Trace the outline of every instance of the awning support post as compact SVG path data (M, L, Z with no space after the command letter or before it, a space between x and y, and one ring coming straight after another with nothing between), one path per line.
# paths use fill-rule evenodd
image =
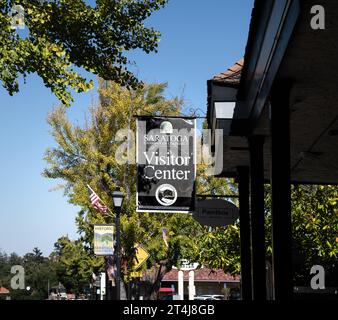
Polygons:
M240 232L240 243L241 265L241 295L242 299L247 301L252 300L252 293L251 270L251 241L250 237L251 233L250 226L249 199L249 167L238 167L238 179L239 201Z
M284 82L276 82L273 87L271 99L271 174L272 200L272 236L273 256L274 296L275 300L291 300L293 293L292 260L292 239L291 216L291 189L290 166L290 111L289 100L290 86Z
M264 165L263 158L264 136L249 136L250 162L250 183L251 191L250 189L251 203L250 207L251 209L251 233L252 255L252 277L253 299L256 300L266 300L266 280L265 251L264 202Z

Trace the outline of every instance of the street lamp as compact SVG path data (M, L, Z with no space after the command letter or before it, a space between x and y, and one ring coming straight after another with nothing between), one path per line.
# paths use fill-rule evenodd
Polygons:
M121 267L120 246L121 248L120 239L120 214L124 198L124 194L120 191L114 191L112 195L113 196L114 210L116 214L116 265L117 269L116 280L116 299L120 301L120 289L121 287L120 283L121 275Z
M113 194L113 201L115 210L119 211L119 209L120 211L123 203L124 198L124 194L120 191L114 191Z

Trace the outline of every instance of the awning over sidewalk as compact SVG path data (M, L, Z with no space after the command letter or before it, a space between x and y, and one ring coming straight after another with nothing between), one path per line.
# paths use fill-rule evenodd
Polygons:
M232 129L224 138L223 176L229 176L238 165L249 165L248 142L242 137L254 134L266 136L264 148L264 178L270 181L270 153L269 100L273 82L286 79L291 85L290 99L291 153L291 178L292 182L307 183L334 184L338 183L338 72L337 46L335 41L338 37L338 2L329 0L321 1L321 5L325 8L327 30L312 30L310 26L311 15L310 10L314 2L309 0L295 1L255 1L248 42L245 55L245 62L240 60L226 71L217 75L208 82L208 117L209 127L213 129L223 129L228 125L225 119L215 117L216 106L215 102L231 100L236 102L233 114ZM244 121L238 126L238 120Z
M319 3L312 0L256 0L253 9L248 40L244 57L244 63L237 63L225 72L208 81L208 123L213 132L213 142L217 160L223 165L220 176L238 178L239 186L242 282L242 297L247 300L266 300L264 181L271 184L271 195L274 295L275 300L289 300L293 297L291 198L291 183L330 184L338 184L338 47L336 43L338 38L338 1L323 0L319 2L325 11L325 29L311 29L311 20L314 15L310 9ZM223 129L223 153L217 155L216 129Z

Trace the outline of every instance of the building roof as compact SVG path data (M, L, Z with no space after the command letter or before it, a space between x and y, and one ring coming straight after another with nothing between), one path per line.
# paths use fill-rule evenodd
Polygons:
M240 277L239 275L231 276L233 275L224 273L223 269L212 270L208 268L200 268L202 269L198 269L194 270L194 281L213 282L238 282L240 281ZM162 281L177 281L178 279L178 269L172 269L171 271L166 274L165 275ZM183 271L184 282L189 280L189 271Z
M9 292L9 290L4 287L0 287L0 294L8 294Z
M227 70L216 75L211 79L207 80L207 116L209 127L211 126L211 119L214 115L213 114L212 107L215 101L229 101L227 100L223 100L224 96L224 89L227 88L225 91L232 91L233 96L231 101L235 101L237 94L237 88L239 87L244 63L244 57L236 62L233 66L229 67Z
M167 288L163 287L159 289L159 292L166 292L171 293L175 291L174 288Z
M216 75L212 78L213 81L225 83L234 84L239 84L241 76L241 74L244 62L243 58L239 60L232 66L225 71Z

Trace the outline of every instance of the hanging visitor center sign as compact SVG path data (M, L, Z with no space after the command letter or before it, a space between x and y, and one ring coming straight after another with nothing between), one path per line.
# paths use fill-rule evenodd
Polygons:
M183 117L155 117L141 116L137 118L137 136L136 140L137 152L137 195L136 199L138 212L194 212L195 192L196 164L196 119Z

